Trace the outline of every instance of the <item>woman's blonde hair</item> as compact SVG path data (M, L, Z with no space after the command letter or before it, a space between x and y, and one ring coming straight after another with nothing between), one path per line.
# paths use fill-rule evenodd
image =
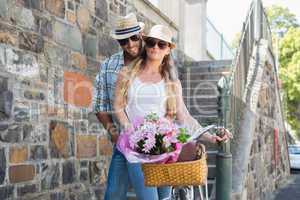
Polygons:
M166 115L169 117L174 118L176 115L177 110L176 109L176 85L175 83L178 78L178 74L176 69L172 62L170 54L169 54L164 57L164 58L160 66L160 73L166 83L167 100L166 103ZM145 48L143 48L140 57L133 61L129 67L129 69L121 84L121 91L122 95L124 98L125 103L127 103L127 101L128 89L132 81L144 67L147 58L147 54Z

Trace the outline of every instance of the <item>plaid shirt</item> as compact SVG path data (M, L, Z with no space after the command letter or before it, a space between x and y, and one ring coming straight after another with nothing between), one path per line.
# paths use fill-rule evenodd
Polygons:
M112 113L113 109L114 92L115 88L115 84L117 79L118 73L120 70L124 65L124 61L123 52L119 52L106 59L101 65L100 71L99 72L96 77L95 82L94 88L93 105L93 110L95 113L102 112L108 112ZM114 115L112 119L116 122L114 118Z

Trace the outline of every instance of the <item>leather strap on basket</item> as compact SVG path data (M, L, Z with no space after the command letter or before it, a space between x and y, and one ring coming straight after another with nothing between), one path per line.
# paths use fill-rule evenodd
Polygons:
M200 143L196 143L197 154L197 158L200 159L204 156L206 155L206 150L204 145Z

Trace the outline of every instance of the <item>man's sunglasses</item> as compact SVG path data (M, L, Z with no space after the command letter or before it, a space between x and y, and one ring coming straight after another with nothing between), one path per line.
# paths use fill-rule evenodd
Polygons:
M145 41L145 43L148 48L152 48L155 47L156 43L158 47L162 50L169 46L169 43L161 40L159 40L152 38L147 38Z
M124 46L128 44L129 40L130 38L130 40L135 42L139 40L140 40L140 35L134 35L130 37L125 39L118 40L119 44L122 46Z

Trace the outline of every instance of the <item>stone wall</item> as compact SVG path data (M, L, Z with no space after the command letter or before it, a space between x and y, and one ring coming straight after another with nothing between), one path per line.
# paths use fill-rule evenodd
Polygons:
M281 185L286 182L290 172L289 167L289 160L287 152L287 145L286 134L281 113L280 102L278 91L276 76L273 66L267 62L264 69L262 83L259 94L258 107L258 115L256 118L256 124L253 139L248 167L248 172L246 184L247 190L247 199L251 200L262 199L271 199L275 190Z
M102 199L112 147L104 131L91 111L91 103L94 78L99 69L99 64L106 57L118 51L118 44L108 36L111 26L116 15L124 15L132 10L138 13L138 18L146 23L147 29L156 22L152 18L148 18L143 15L144 11L136 8L128 0L0 0L0 147L0 199L33 199L54 200L67 199ZM160 14L156 9L155 13L159 18ZM148 2L140 0L140 4ZM166 18L161 16L162 22Z
M242 99L235 99L241 102L241 106L238 111L240 116L237 122L239 126L232 142L233 166L233 195L232 199L237 200L253 200L262 199L260 200L272 199L275 190L281 185L286 182L290 174L288 153L287 148L287 142L279 88L278 75L275 67L274 58L266 40L261 40L254 49L248 70L245 87L245 92Z

